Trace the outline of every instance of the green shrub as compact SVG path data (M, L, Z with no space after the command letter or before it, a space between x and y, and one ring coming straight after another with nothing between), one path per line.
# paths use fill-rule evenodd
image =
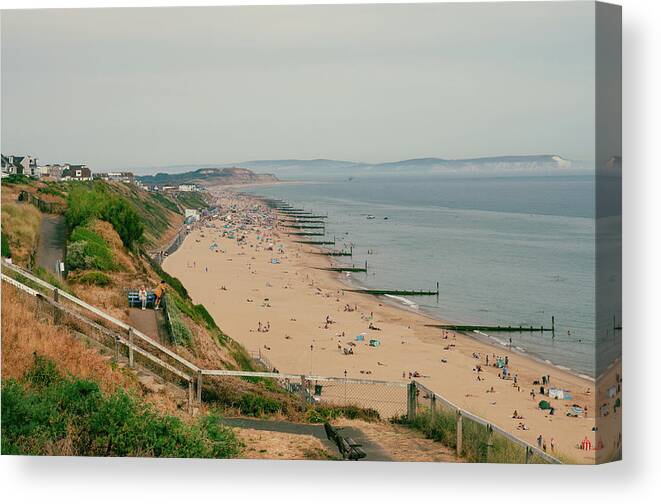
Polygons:
M97 271L91 271L84 273L77 278L77 282L83 284L90 285L94 285L102 287L109 286L112 282L111 278L107 274Z
M168 322L169 335L171 342L175 344L189 347L192 343L193 335L183 319L181 313L173 296L168 293L164 294L164 308Z
M110 247L102 237L93 231L83 226L78 226L71 233L67 250L66 262L69 270L86 269L97 269L103 271L109 271L117 269Z
M279 412L281 409L281 405L277 400L252 393L242 393L238 400L230 404L230 406L238 409L241 414L249 416L258 417Z
M363 408L355 405L339 406L325 406L317 405L306 412L306 421L310 423L320 423L329 422L337 418L342 417L349 419L358 419L370 422L380 420L379 412L370 408Z
M61 197L64 198L66 195L61 191L56 188L49 185L46 185L48 186L37 188L37 192L44 194L48 194Z
M144 226L143 221L130 203L123 197L111 194L105 185L98 184L90 186L77 186L72 188L68 197L68 206L65 216L70 230L87 224L95 218L109 222L121 238L124 245L128 248L141 241L144 233Z
M101 210L99 217L104 220L112 224L115 230L119 235L123 243L127 248L131 248L142 239L144 232L144 225L141 218L132 206L123 198L114 197L108 200Z
M150 195L153 199L157 201L162 205L172 211L178 214L182 213L181 211L174 201L164 195L155 192L151 192Z
M11 256L11 252L8 239L3 230L0 234L1 254L2 257L10 258Z
M201 418L197 423L188 425L175 417L159 414L149 405L120 390L112 394L104 395L93 381L60 376L51 361L38 357L33 368L20 382L12 379L2 382L2 454L48 455L59 454L62 446L67 446L66 454L81 456L131 456L164 457L225 458L238 456L240 445L230 428L222 426L217 417L212 415Z
M68 292L68 289L64 283L53 273L47 270L40 266L36 266L32 271L33 274L39 278L47 282L60 290Z
M2 179L2 185L29 185L32 183L32 179L26 175L20 174L10 174L10 175Z

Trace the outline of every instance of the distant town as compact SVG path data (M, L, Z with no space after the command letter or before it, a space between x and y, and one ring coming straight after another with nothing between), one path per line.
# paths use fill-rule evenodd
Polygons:
M156 184L144 184L130 172L123 171L111 172L93 172L86 164L56 163L40 164L37 157L29 155L9 155L1 154L1 172L2 178L12 175L22 175L33 178L48 181L85 181L100 180L120 182L135 185L147 191L168 192L190 192L202 190L197 184L178 184L174 185Z

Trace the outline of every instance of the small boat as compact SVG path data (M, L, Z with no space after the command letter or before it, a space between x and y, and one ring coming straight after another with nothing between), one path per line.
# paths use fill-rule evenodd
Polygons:
M370 214L371 215L367 215L367 218L368 220L375 219L375 216L374 216Z
M390 217L386 216L385 215L384 220L388 220L389 218Z

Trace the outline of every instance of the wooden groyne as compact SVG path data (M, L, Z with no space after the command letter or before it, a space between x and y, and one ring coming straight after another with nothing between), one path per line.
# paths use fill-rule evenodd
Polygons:
M380 289L343 289L343 291L360 293L374 295L385 295L408 296L438 296L440 291L439 288L439 284L437 281L437 288L435 291L429 290L402 290Z
M298 219L281 219L280 221L281 223L302 224L325 224L325 221L321 220L317 220L302 218Z
M306 225L286 224L282 224L282 227L293 229L325 229L325 226L315 225Z
M286 234L290 235L295 236L325 236L325 233L311 232L289 232Z
M298 243L310 245L334 245L336 244L335 240L331 241L327 241L299 240L294 240L293 239L294 243Z
M478 331L503 332L550 332L555 333L555 317L552 315L551 322L551 327L538 326L510 325L506 326L500 325L495 326L479 325L465 325L443 324L427 324L424 326L448 330L467 332Z
M368 269L368 264L366 260L364 267L347 266L327 267L315 268L322 270L336 272L364 272L366 273Z
M312 253L318 255L331 256L346 256L350 257L354 254L352 254L352 249L349 251L330 251L314 252Z
M537 327L531 326L525 326L521 325L517 326L499 326L463 325L430 324L426 324L425 327L432 327L446 330L461 331L479 331L502 332L554 332L554 327L549 328L542 326Z

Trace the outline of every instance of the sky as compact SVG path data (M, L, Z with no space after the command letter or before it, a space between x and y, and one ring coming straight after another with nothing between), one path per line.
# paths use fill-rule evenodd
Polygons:
M185 164L226 163L257 159L326 158L378 163L420 157L458 158L522 154L558 154L570 159L591 160L594 156L594 4L590 2L523 3L107 9L78 9L3 11L1 21L2 153L36 155L41 162L86 162L94 171Z

